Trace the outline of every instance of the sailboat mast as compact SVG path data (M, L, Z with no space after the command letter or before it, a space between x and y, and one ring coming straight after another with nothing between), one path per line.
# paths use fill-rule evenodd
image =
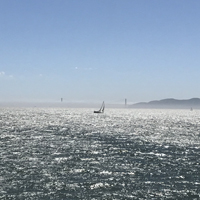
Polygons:
M104 112L105 106L105 104L103 100L102 108L102 112Z

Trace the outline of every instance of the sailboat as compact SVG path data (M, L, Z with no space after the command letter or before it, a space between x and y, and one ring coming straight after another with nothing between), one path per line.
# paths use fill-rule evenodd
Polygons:
M105 105L104 100L99 110L98 111L94 111L94 113L104 113Z

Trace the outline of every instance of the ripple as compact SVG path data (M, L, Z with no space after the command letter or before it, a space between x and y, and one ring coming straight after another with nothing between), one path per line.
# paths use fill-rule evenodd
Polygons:
M200 113L197 111L190 112L186 110L157 110L107 109L103 115L95 115L91 109L40 109L36 108L32 109L11 109L1 109L0 128L0 145L1 149L0 156L1 161L0 166L0 199L98 199L100 198L109 199L186 199L193 195L200 195L199 185L200 169L199 161L200 155Z

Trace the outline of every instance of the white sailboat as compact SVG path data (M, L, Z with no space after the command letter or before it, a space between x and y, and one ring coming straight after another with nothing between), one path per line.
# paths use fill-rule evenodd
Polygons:
M104 113L105 105L104 100L99 110L98 111L94 111L94 113Z

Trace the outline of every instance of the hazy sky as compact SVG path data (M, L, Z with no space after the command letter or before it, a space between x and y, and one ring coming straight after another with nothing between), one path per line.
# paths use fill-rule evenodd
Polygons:
M185 99L200 96L200 0L194 0L0 0L0 101L60 101L61 96L66 101L100 102L104 101L112 103L123 102L126 97L129 102L147 101L156 99L171 98Z

